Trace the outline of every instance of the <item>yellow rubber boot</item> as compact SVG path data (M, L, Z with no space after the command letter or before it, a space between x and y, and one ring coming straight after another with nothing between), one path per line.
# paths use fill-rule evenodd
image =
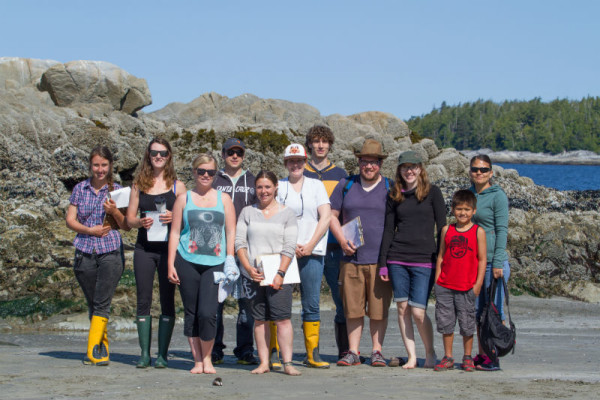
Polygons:
M104 336L108 321L108 319L106 318L94 315L91 320L90 324L90 328L88 336L87 357L92 364L101 366L110 364L109 363L108 349L103 344Z
M319 349L319 337L320 321L306 322L306 320L303 324L304 337L306 350L307 353L306 364L308 367L319 368L329 368L330 364L324 361L320 358Z
M102 347L101 352L104 356L104 353L108 359L109 357L109 344L107 334L107 324L105 327L103 336L101 344L103 348Z
M269 349L270 359L270 368L279 370L283 368L279 357L279 346L277 340L277 326L274 321L269 321L270 337Z

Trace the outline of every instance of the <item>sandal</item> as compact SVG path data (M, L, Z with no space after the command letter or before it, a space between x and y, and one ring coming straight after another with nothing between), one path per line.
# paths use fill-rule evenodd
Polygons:
M294 366L293 365L292 361L288 361L290 362L284 362L282 363L284 372L286 375L293 376L298 376L302 375L300 371L296 370ZM291 367L292 370L288 372L287 369L287 368Z

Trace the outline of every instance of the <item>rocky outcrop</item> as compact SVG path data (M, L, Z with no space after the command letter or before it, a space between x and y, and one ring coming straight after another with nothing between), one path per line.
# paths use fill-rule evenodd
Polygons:
M75 108L79 104L93 104L97 103L109 105L114 110L118 110L128 114L132 114L152 103L151 95L145 79L136 78L120 68L110 63L98 61L74 61L63 64L56 64L49 68L42 74L39 87L42 91L47 91L55 104L62 107L69 106Z
M337 136L331 159L352 173L358 172L354 154L366 137L381 140L388 156L383 165L384 175L394 177L398 153L410 148L422 155L431 179L443 189L448 205L453 191L468 186L466 171L469 160L453 149L438 149L429 138L412 143L409 129L403 121L388 113L368 112L347 116L337 115L323 116L313 107L281 100L263 99L248 94L231 98L208 92L187 104L173 104L150 114L132 115L130 111L143 103L124 109L123 90L112 87L100 74L72 79L82 85L76 95L56 89L53 94L65 104L52 99L49 91L40 90L42 75L50 82L80 62L61 64L53 61L18 59L0 59L0 105L0 275L0 317L19 313L39 315L71 310L84 310L83 297L71 271L73 233L65 227L64 218L70 191L75 184L88 176L87 153L97 143L107 144L114 152L116 180L129 184L146 145L153 136L161 135L170 140L174 150L176 167L180 180L190 182L190 161L201 151L209 151L218 157L224 140L232 134L243 138L248 146L246 165L250 170L271 169L281 176L284 172L281 158L284 147L291 142L304 143L304 134L315 123L328 124ZM598 233L600 229L597 192L562 192L538 186L515 171L495 167L496 180L508 194L511 204L509 247L513 269L512 288L541 295L558 294L597 302L600 262ZM127 268L113 304L116 314L133 315L135 292L131 260L135 231L125 234ZM126 76L110 67L115 76ZM101 71L99 62L91 70Z

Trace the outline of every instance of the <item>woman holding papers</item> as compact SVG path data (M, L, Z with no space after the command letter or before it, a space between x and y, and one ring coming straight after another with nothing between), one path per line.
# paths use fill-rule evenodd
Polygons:
M134 269L137 293L137 301L136 320L141 356L137 364L138 369L149 367L151 360L150 352L152 332L152 320L151 313L152 295L155 272L158 271L161 314L159 319L158 342L158 356L154 364L156 368L167 368L167 355L175 320L175 308L174 301L175 285L169 282L167 276L168 230L172 220L172 211L177 195L185 194L186 188L182 181L178 181L173 163L172 149L168 141L161 138L155 138L148 144L138 172L133 182L127 213L127 220L130 228L138 228L138 234L134 252Z
M216 334L219 284L215 282L215 272L232 271L239 274L234 255L235 225L236 214L231 198L226 194L211 188L217 172L217 162L211 154L207 153L196 157L192 164L195 184L194 189L181 196L177 197L173 208L172 225L169 237L168 250L168 278L170 282L179 285L180 292L184 308L184 334L188 339L195 365L190 372L196 374L208 373L212 374L216 373L211 360L211 353Z
M87 301L90 321L90 328L88 337L87 354L84 360L85 364L105 365L109 364L109 349L107 335L107 325L112 297L124 269L121 252L121 237L119 231L104 223L107 215L111 215L121 229L129 230L125 217L110 198L109 192L121 187L113 181L113 156L106 146L96 146L89 155L89 168L91 177L75 186L70 197L66 217L66 226L77 233L74 243L75 249L74 272Z
M399 156L395 182L387 198L384 231L379 257L380 275L383 281L391 280L398 313L398 320L401 333L408 355L407 361L398 358L392 359L389 366L402 365L406 370L417 367L417 361L412 320L414 320L424 344L426 353L424 368L433 368L436 361L433 339L433 331L431 322L426 313L427 303L433 284L437 251L435 232L438 238L441 230L446 225L446 207L441 191L437 186L430 184L428 177L420 156L412 151L406 151Z
M251 372L258 375L270 371L268 346L270 339L269 321L273 321L277 327L276 334L281 347L284 370L287 375L301 375L292 365L293 328L291 323L292 295L292 284L284 284L284 279L295 253L297 236L297 220L295 212L290 208L282 205L276 201L278 186L277 177L271 171L261 171L256 177L255 186L258 203L244 208L239 216L236 231L235 248L242 267L242 286L245 297L251 299L252 314L255 320L254 334L261 364ZM261 256L279 254L279 264L274 265L277 270L271 282L264 282L266 269L271 266L257 261Z
M295 213L298 220L298 238L295 253L300 271L302 312L304 338L307 356L304 362L308 367L323 368L329 368L329 364L321 359L319 354L320 304L320 293L324 267L324 257L327 245L327 236L331 214L330 202L324 185L320 180L303 176L307 157L304 147L299 144L291 144L285 149L284 158L284 165L289 173L288 177L279 182L279 191L277 198L279 202L291 208Z

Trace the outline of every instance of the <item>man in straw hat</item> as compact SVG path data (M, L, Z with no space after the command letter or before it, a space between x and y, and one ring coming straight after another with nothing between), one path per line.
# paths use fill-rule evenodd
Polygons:
M349 342L349 351L338 361L337 366L350 366L360 364L359 346L364 324L364 315L369 316L372 343L371 366L385 366L386 362L381 352L387 324L388 312L392 296L391 284L380 279L377 269L378 257L384 226L386 198L389 188L389 181L380 174L381 163L388 156L383 153L381 143L373 139L366 139L360 152L355 153L361 173L341 180L331 195L332 216L330 226L331 231L340 244L344 255L340 264L340 281ZM341 225L351 221L359 216L363 231L364 245L360 246L344 236ZM342 224L338 218L342 214Z

